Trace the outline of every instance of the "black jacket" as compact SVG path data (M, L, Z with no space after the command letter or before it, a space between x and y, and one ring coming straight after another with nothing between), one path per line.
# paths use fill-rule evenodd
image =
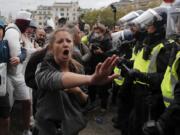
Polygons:
M179 82L176 87L174 91L174 100L173 102L165 111L160 117L158 121L159 121L161 125L163 130L165 133L165 135L171 134L172 135L178 135L180 134L180 130L176 134L176 130L180 129L180 87L180 82Z
M179 80L174 90L174 98L173 103L170 104L170 105L162 115L160 116L159 121L163 129L166 134L179 135L180 133L180 82ZM179 60L179 64L177 70L178 78L180 81L180 59ZM176 56L176 53L172 51L172 53L171 57ZM173 58L175 61L175 57ZM173 62L168 63L170 64ZM176 130L179 129L178 131ZM179 51L179 48L178 49Z
M171 49L173 48L169 43L169 42L164 39L164 32L160 33L158 33L150 35L147 36L144 41L144 53L143 55L144 59L149 59L151 57L150 54L153 48L157 45L161 43L165 46L160 50L160 51L157 57L156 63L157 68L157 72L155 73L149 73L142 75L139 76L138 79L148 83L152 85L153 89L160 89L160 85L162 80L168 64L169 63L169 59L171 54Z

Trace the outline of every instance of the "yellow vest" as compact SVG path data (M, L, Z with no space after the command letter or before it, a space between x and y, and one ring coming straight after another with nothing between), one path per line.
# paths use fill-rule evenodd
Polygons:
M132 51L132 55L130 59L131 60L135 60L136 56L141 52L139 50L136 54L135 51L135 46Z
M137 54L134 53L135 49L135 46L132 51L132 55L130 59L131 60L135 60Z
M88 36L86 35L81 38L81 43L85 45L88 45Z
M117 86L122 86L124 82L124 78L121 76L120 76L116 79L114 79L115 84L119 85ZM117 67L114 68L114 73L121 75L119 74L121 74L121 70Z
M164 102L167 108L173 100L174 98L174 89L178 81L178 77L177 70L179 63L180 55L180 51L176 54L176 58L174 62L173 63L172 67L168 66L164 75L164 76L163 80L161 84L161 88L164 100Z
M156 63L157 57L161 49L162 48L164 47L162 43L159 44L153 48L152 52L151 53L150 59L148 60L144 60L143 58L144 48L139 52L141 53L138 53L136 57L134 62L133 69L139 70L140 72L147 73L153 73L157 72L157 67ZM133 83L137 83L137 82L141 84L147 85L149 85L145 83L140 81L136 81Z

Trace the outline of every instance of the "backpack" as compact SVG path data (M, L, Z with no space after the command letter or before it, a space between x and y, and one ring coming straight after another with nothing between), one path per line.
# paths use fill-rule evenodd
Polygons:
M7 91L6 88L6 84L7 68L7 64L9 61L10 57L9 52L9 48L7 40L4 40L0 41L0 96L5 96Z
M10 58L9 50L8 41L7 40L4 40L0 41L0 63L8 63Z
M42 62L45 56L47 51L47 47L45 48L44 48L40 51L38 51L32 54L27 64L25 72L25 81L26 85L34 90L37 90L37 85L35 79L35 75L36 69L38 64Z

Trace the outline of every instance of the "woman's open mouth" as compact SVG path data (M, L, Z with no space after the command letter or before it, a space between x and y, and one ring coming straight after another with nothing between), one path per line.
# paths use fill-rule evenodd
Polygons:
M63 53L64 55L68 56L69 54L69 50L64 50Z

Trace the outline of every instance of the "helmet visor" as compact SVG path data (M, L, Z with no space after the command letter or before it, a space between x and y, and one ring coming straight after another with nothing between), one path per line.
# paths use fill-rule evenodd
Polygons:
M123 24L124 23L128 22L139 16L139 14L134 11L132 12L131 12L128 14L119 19L119 23Z
M141 15L137 18L132 21L132 25L133 23L137 28L138 26L138 29L142 30L143 28L143 30L148 26L153 25L153 24L155 20L155 19L160 21L161 19L162 21L162 18L156 11L152 9L149 9L146 11Z

